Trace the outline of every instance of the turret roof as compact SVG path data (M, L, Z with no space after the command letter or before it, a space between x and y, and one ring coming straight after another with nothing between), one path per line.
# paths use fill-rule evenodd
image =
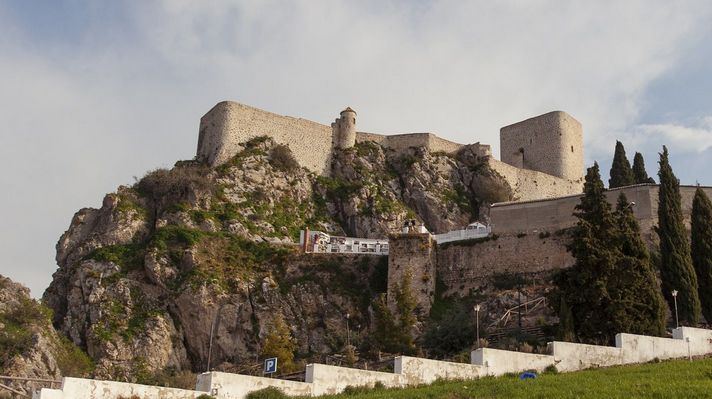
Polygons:
M341 113L348 112L353 112L355 115L356 113L355 109L354 111L350 106L346 106L348 107L342 111L341 112Z

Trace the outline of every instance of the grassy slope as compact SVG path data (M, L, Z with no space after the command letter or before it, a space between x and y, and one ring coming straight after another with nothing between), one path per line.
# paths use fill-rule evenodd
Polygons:
M668 361L660 363L587 370L573 373L540 375L536 380L519 381L517 377L484 378L477 380L450 382L440 381L428 386L406 389L377 389L359 394L327 396L323 398L370 398L440 398L447 399L470 398L492 399L517 398L684 398L712 398L712 359L704 359L691 362L683 360Z

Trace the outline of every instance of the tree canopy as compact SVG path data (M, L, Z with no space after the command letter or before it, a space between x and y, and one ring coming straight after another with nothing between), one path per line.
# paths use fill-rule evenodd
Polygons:
M708 324L712 322L712 204L710 200L703 190L698 187L693 200L691 220L691 256L698 280L699 287L698 291L700 299L702 312Z
M625 150L623 145L620 141L616 141L614 157L610 171L609 188L615 188L635 184L635 178L630 164L626 156Z
M698 323L700 312L700 302L698 294L698 283L696 274L693 267L689 243L683 221L679 183L669 163L667 147L663 146L663 151L660 155L658 176L660 180L658 214L659 225L657 230L660 240L660 267L663 293L671 308L676 305L671 291L677 290L677 305L680 323L684 325L694 326Z
M644 159L641 153L636 152L634 158L632 170L633 170L634 178L636 184L642 184L646 183L655 184L655 180L651 177L649 177L644 164Z
M617 333L624 332L640 334L661 335L664 329L664 307L648 252L640 236L640 228L633 214L632 205L621 192L614 212L607 201L598 166L594 164L587 172L584 188L584 194L574 213L578 221L572 232L572 238L568 248L576 260L573 267L562 272L556 279L557 291L551 303L556 306L561 320L560 337L570 337L572 332L580 341L601 344L612 343Z

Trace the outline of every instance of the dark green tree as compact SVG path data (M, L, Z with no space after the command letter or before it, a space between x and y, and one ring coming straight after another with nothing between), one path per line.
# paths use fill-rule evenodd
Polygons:
M414 354L416 350L415 342L412 331L417 321L415 310L417 306L417 301L412 291L410 274L405 273L400 284L396 283L392 291L394 295L395 315L388 306L385 294L382 294L373 301L374 321L373 343L378 349L393 353Z
M634 178L636 184L642 184L646 183L655 184L655 180L651 177L649 177L645 168L644 159L641 153L636 152L634 158L632 170L633 170Z
M475 326L469 321L473 320L473 316L462 302L455 300L439 319L433 320L423 336L423 342L425 347L429 350L429 354L435 357L440 358L456 354L471 346L476 337ZM485 337L484 326L480 326L481 336Z
M616 141L615 151L611 169L610 170L609 188L615 188L635 184L635 178L629 162L626 156L625 150L623 145L620 141Z
M660 155L658 176L660 180L658 212L659 225L657 230L660 240L661 274L663 294L672 310L674 303L672 293L673 289L678 291L677 302L680 323L684 325L695 326L698 322L701 309L698 293L698 281L692 263L689 243L683 221L679 183L669 163L667 147L663 146L663 151Z
M615 271L608 283L608 291L611 298L610 318L612 323L612 329L617 332L659 336L664 333L665 323L665 306L647 248L640 234L640 228L633 212L633 205L622 192L619 196L614 214L617 230L617 237L613 242L618 247L619 253L616 258L616 266Z
M702 312L707 323L712 323L712 204L708 197L702 189L698 187L693 200L691 222L691 254L694 267L697 275L699 287L698 291L700 299Z
M616 249L613 244L616 234L615 220L610 205L606 200L605 189L600 177L599 165L595 163L587 172L584 185L584 194L576 208L574 214L578 221L572 232L572 239L567 248L575 258L574 266L560 274L556 281L560 294L560 299L570 308L573 319L574 332L580 341L595 343L610 343L617 332L612 330L612 325L608 314L611 307L611 299L608 292L608 281L616 266Z

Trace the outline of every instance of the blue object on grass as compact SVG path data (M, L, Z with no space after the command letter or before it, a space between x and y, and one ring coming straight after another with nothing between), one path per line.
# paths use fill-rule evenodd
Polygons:
M520 373L519 379L522 380L533 379L537 378L537 377L536 373L532 372L525 372L521 374Z

